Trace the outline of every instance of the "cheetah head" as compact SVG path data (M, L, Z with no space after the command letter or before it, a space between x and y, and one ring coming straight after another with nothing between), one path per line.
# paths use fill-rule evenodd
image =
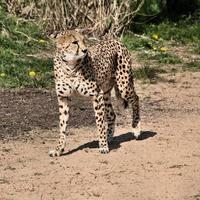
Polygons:
M86 57L87 53L87 49L85 44L84 43L84 37L79 32L75 31L68 31L58 36L56 42L57 49L60 53L61 55L61 59L69 65L75 65L78 63L79 63Z

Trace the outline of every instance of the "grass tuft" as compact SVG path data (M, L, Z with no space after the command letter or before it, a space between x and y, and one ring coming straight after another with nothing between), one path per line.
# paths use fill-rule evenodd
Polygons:
M198 61L194 61L187 63L183 66L183 70L196 71L200 71L200 62Z
M127 34L129 35L125 35L122 39L122 41L127 48L131 51L135 50L150 49L151 49L153 45L151 41L147 38L147 39L135 36L134 34Z
M50 87L52 83L52 72L51 74L53 64L52 59L45 56L42 56L44 51L49 51L54 48L50 41L46 38L42 32L41 26L36 24L33 22L23 20L10 15L6 13L1 10L0 15L0 87L12 88L21 87ZM34 77L29 76L29 71L35 71L37 75Z
M172 56L171 54L167 53L159 53L153 56L149 57L149 59L156 60L160 63L165 64L178 64L183 62L178 57L174 55Z
M171 68L173 72L177 72L181 65L183 70L199 71L200 66L199 62L196 61L188 63L184 63L187 62L182 55L181 57L181 51L179 54L174 51L174 45L178 50L179 46L183 47L183 44L187 50L188 48L188 54L191 54L192 51L198 59L200 52L200 26L199 19L195 19L191 17L175 22L166 20L161 22L157 24L149 23L150 24L135 25L135 29L140 35L133 33L129 33L123 37L122 41L125 45L130 51L138 51L137 60L145 65L151 65L163 67L165 66ZM158 68L154 67L149 67L145 66L140 69L136 70L135 74L136 78L140 79L153 81L159 78L159 74L164 72ZM166 67L165 70L169 71Z
M161 80L161 76L160 78L159 74L164 73L166 73L166 71L157 67L143 66L145 67L140 68L136 70L134 70L134 76L136 79L140 79L144 81L149 81L151 83L155 83L159 80Z

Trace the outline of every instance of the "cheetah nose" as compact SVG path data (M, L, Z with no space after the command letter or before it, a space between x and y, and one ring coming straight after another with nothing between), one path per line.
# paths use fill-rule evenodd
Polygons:
M87 49L83 49L82 51L83 53L87 53Z

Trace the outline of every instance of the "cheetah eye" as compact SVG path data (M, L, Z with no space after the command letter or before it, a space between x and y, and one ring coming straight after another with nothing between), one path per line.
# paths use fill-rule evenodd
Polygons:
M72 44L78 44L78 43L77 39L76 41L73 41Z

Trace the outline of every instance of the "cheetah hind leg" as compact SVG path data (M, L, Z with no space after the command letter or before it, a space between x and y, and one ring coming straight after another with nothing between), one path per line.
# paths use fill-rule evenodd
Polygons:
M113 108L111 102L111 93L110 91L104 94L105 110L106 115L107 127L107 135L108 143L111 143L112 142L115 129L115 122L116 116Z
M140 119L140 112L139 101L139 97L135 94L131 100L132 106L133 117L132 118L132 124L134 136L137 138L135 139L139 139L140 133L141 135Z
M122 100L123 98L125 102L129 102L128 103L132 108L132 126L134 135L136 139L139 139L140 133L141 135L140 120L140 111L139 102L139 98L135 92L134 89L133 85L131 84L129 87L125 88L121 88L121 94Z

